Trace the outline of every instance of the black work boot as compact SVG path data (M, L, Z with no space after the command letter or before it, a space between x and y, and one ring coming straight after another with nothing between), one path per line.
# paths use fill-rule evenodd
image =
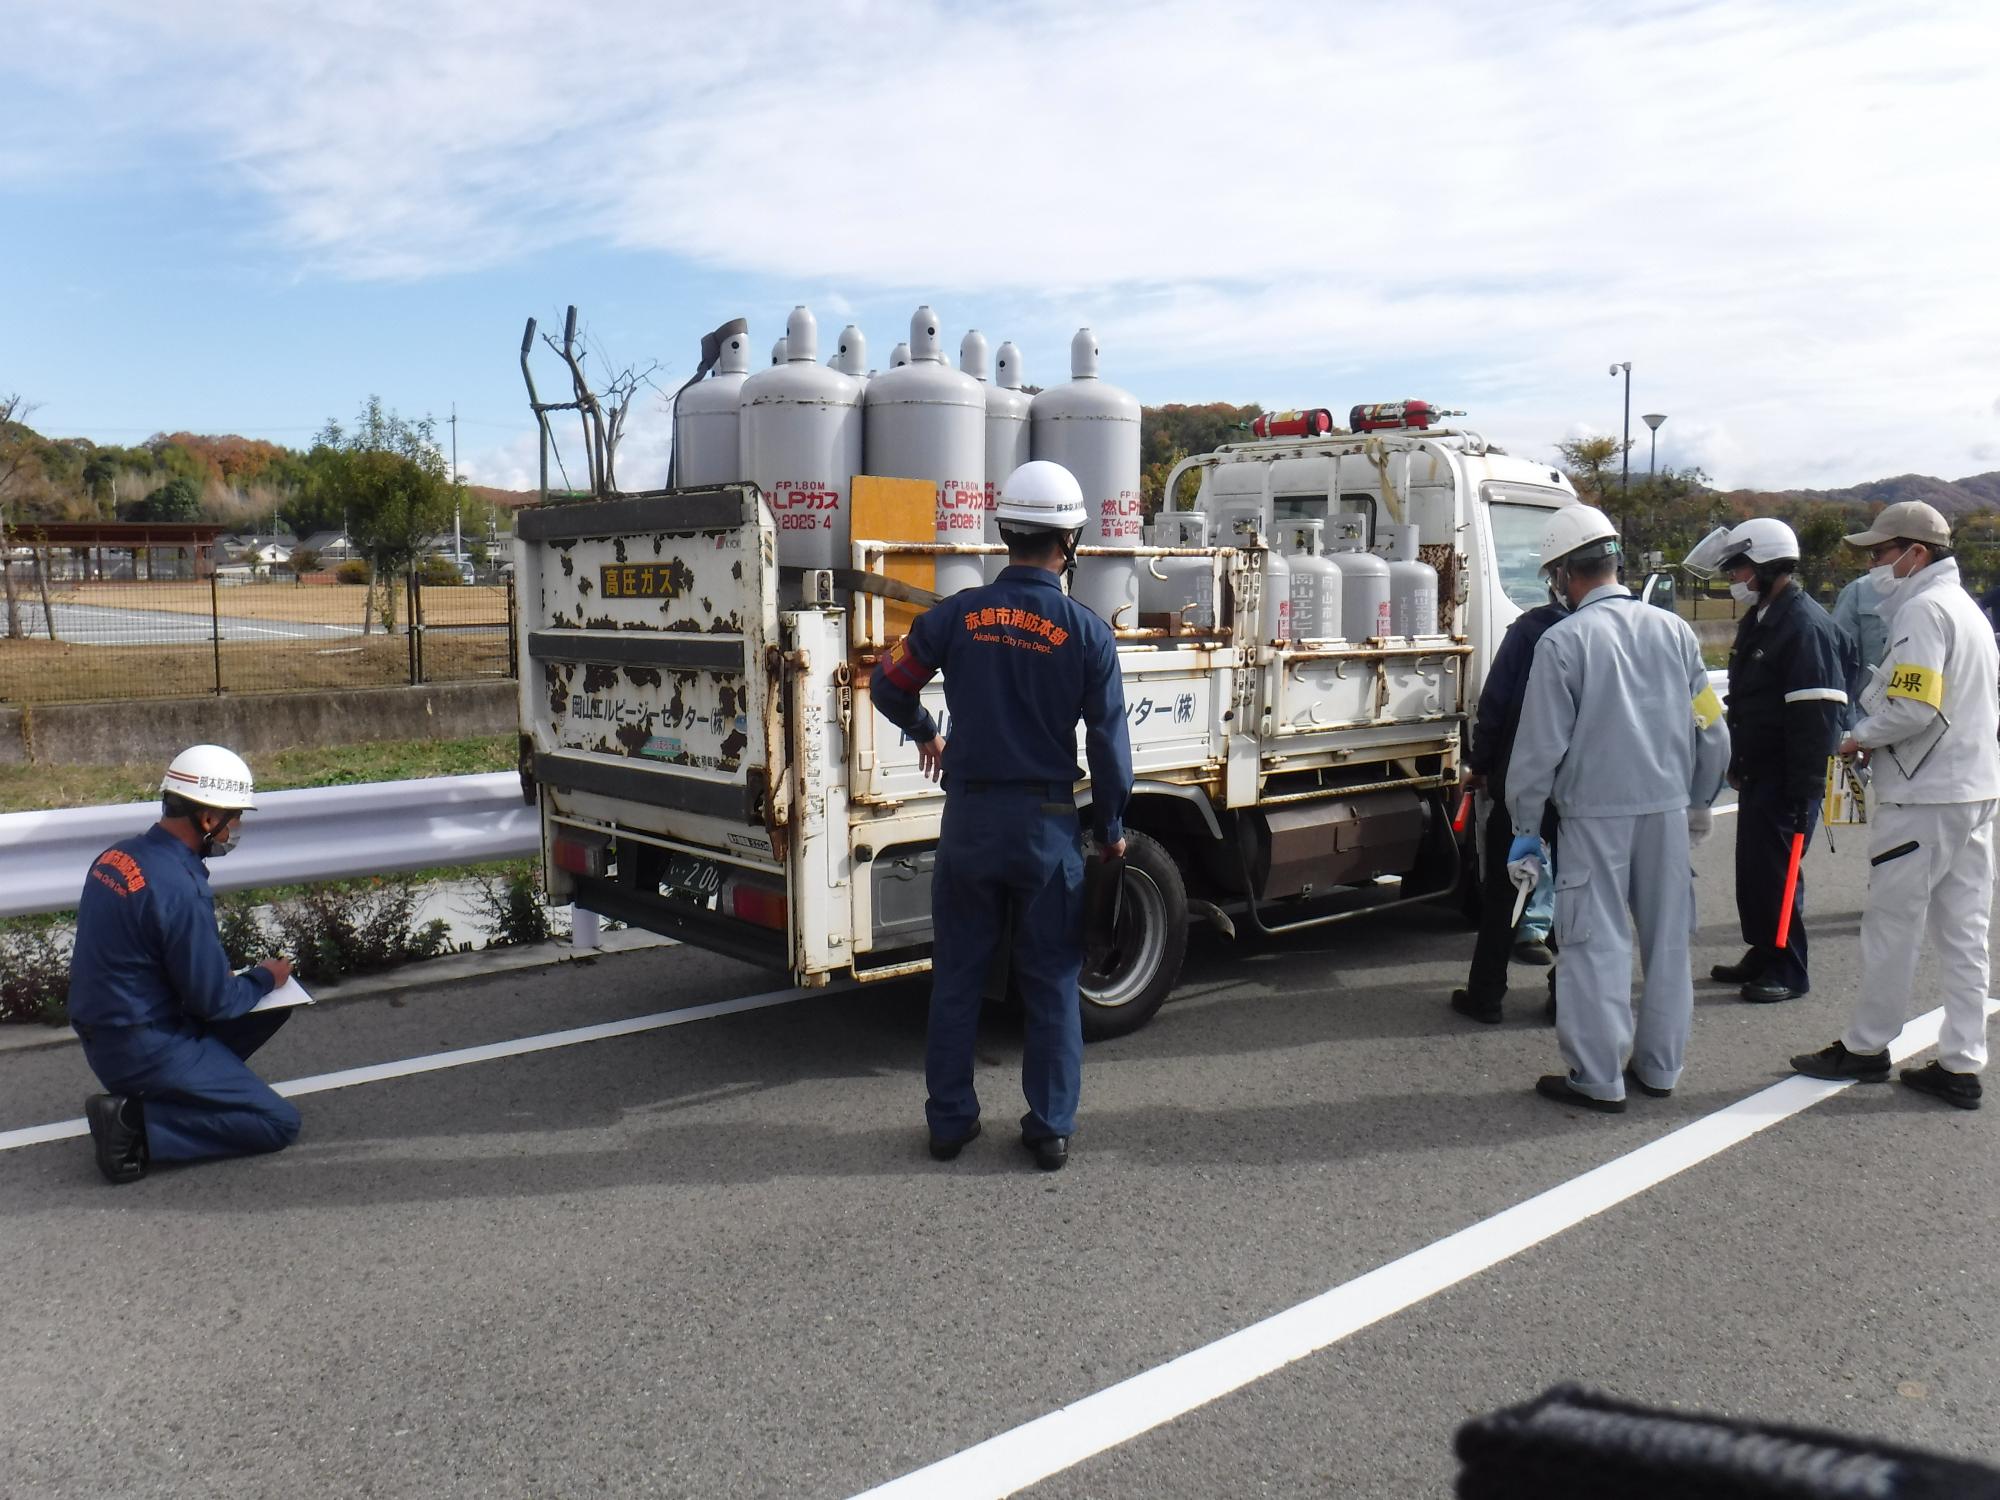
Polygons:
M1753 947L1747 950L1741 960L1733 964L1718 964L1711 967L1710 978L1718 983L1745 984L1759 980L1766 966L1759 949Z
M1900 1071L1899 1080L1905 1085L1962 1109L1973 1110L1981 1106L1982 1086L1977 1074L1952 1072L1934 1061L1921 1068L1905 1068Z
M1449 1002L1451 1008L1458 1013L1483 1024L1498 1024L1503 1020L1502 1005L1498 999L1482 1000L1475 998L1467 989L1457 989L1452 992Z
M145 1175L149 1158L144 1127L143 1106L137 1098L99 1092L86 1099L86 1118L93 1140L98 1168L107 1181L115 1185L137 1181Z

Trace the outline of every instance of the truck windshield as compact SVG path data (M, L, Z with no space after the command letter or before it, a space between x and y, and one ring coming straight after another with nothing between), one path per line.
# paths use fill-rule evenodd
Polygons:
M1503 591L1516 606L1525 611L1548 601L1546 587L1539 571L1541 536L1550 511L1568 498L1553 490L1543 492L1490 484L1485 487L1496 571Z

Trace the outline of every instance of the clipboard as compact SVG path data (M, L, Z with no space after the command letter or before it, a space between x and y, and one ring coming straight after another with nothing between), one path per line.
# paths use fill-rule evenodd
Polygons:
M288 978L284 984L276 988L251 1008L249 1013L314 1004L314 998L298 983L297 978Z

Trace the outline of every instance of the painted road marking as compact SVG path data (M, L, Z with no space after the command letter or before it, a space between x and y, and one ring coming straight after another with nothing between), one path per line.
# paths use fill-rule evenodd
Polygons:
M838 988L811 990L792 988L627 1019L344 1070L277 1083L272 1086L279 1095L294 1097L657 1030L713 1018L775 1007L814 996L842 993ZM78 1118L0 1133L0 1150L8 1150L88 1134L87 1121Z
M853 1500L1001 1500L1296 1362L1574 1227L1853 1085L1793 1076L1584 1174L1300 1304L907 1475L863 1492ZM1897 1062L1936 1043L1943 1013L1940 1008L1908 1023L1890 1050Z

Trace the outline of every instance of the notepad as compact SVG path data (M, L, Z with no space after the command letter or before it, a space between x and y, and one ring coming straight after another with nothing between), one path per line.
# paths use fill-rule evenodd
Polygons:
M314 1004L313 997L293 978L288 978L284 984L278 987L251 1008L252 1012Z

